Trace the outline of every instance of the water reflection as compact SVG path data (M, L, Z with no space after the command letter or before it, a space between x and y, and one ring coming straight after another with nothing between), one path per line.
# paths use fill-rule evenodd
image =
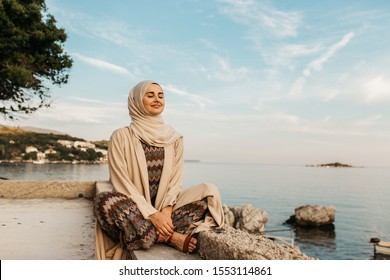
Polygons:
M323 247L334 250L336 249L336 240L335 242L336 236L335 229L310 228L296 227L294 229L295 237L295 241L305 246L305 247L309 247L316 246Z

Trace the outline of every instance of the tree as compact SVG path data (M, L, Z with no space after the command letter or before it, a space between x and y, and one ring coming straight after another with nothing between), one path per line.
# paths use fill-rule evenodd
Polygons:
M60 86L68 82L69 71L72 66L72 60L63 49L67 36L64 30L56 27L56 19L49 14L44 0L0 0L0 114L11 119L25 114L29 114L41 108L50 106L49 83Z
M24 160L30 160L28 159L37 160L37 152L28 152L30 153L26 153L23 157Z

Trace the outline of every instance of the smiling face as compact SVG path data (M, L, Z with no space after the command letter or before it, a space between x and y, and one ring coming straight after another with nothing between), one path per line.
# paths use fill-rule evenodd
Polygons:
M145 108L152 116L156 116L162 113L164 109L165 105L164 94L162 88L157 84L152 84L150 85L149 85L143 97L143 104Z

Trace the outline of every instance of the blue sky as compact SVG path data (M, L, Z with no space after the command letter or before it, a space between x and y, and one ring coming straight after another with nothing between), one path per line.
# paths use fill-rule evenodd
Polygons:
M47 0L48 11L57 19L58 25L66 30L68 37L65 48L74 61L68 84L60 88L52 87L52 107L38 112L27 118L5 124L48 128L91 140L108 139L114 129L130 124L127 108L127 96L131 87L141 80L152 79L162 84L166 94L166 108L163 119L185 136L185 158L214 162L252 162L268 164L306 164L338 161L357 165L372 166L390 166L390 2L382 0L300 1L210 0L135 1Z

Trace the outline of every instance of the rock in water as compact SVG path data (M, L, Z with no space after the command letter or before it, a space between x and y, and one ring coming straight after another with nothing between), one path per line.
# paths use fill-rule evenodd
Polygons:
M330 206L326 207L317 205L305 205L299 207L295 209L295 223L300 226L308 226L319 227L329 225L334 223L335 217L335 213L336 211L334 206Z

